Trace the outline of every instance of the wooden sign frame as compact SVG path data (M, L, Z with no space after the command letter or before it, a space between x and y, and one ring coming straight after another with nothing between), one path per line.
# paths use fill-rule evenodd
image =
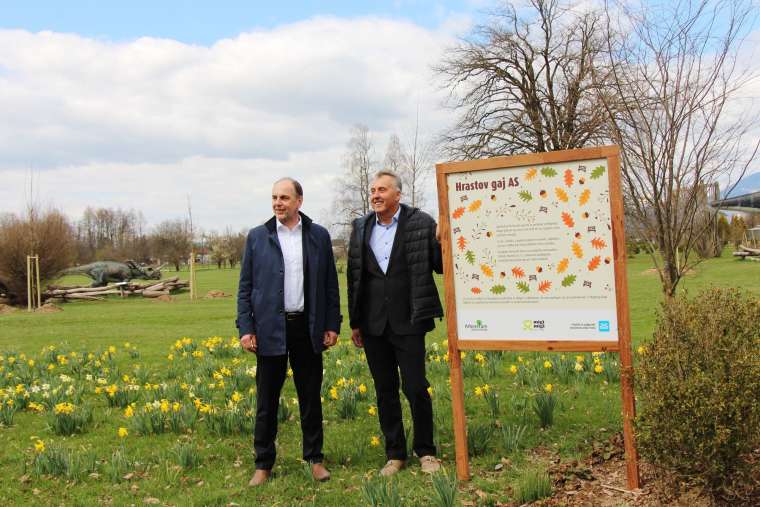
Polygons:
M633 428L635 413L635 400L633 388L631 338L626 267L626 250L623 218L624 214L620 172L620 154L617 145L591 148L502 157L469 161L441 163L436 165L436 173L440 220L441 241L444 265L445 297L452 397L452 404L457 470L457 476L461 481L470 479L464 400L464 390L460 354L460 350L495 350L584 352L599 351L620 352L623 425L626 462L627 484L630 489L637 489L640 483L638 460ZM452 251L451 216L449 201L448 175L452 174L589 160L606 159L608 175L615 291L618 341L520 340L459 340L454 274L454 256Z

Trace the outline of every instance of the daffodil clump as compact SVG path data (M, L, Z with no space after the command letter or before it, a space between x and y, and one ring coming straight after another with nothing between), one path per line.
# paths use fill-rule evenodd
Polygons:
M77 406L70 402L61 402L54 405L50 419L50 425L54 432L59 435L71 435L77 433L85 433L92 421L93 414L92 409L89 405Z

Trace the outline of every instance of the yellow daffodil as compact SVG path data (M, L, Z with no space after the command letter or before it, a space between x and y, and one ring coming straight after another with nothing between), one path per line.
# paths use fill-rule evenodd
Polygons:
M368 410L368 414L371 416L375 416L377 414L377 410L375 406L370 406Z
M380 445L380 441L379 437L375 436L372 436L370 439L370 446L375 447L379 446Z
M119 437L123 439L123 438L127 437L129 433L128 432L127 428L123 427L119 427L117 433Z
M544 388L545 392L550 393L553 391L553 385L550 383L549 383L544 386Z

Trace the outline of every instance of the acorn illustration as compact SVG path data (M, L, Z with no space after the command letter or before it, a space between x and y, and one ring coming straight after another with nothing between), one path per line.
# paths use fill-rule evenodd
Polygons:
M546 190L540 190L539 195L543 198L544 198L548 195L547 194Z
M575 238L579 239L581 238L581 234L580 232L576 232L574 236L575 236Z
M604 260L605 264L610 264L611 260L611 258L606 256Z
M490 198L491 198L492 201L495 201L497 198L495 194L492 194Z
M584 219L588 219L590 215L588 212L584 212L582 215Z
M537 272L540 273L544 270L543 269L541 266L537 266L536 269Z
M487 231L486 234L487 237L490 238L492 237L492 233L491 231Z
M582 185L583 184L585 183L585 179L584 177L580 177L578 180L578 183Z
M506 277L506 273L502 271L501 273L500 271L500 278L504 278Z

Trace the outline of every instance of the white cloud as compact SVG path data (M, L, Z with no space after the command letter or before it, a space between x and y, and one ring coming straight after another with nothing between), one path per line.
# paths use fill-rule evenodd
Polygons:
M270 215L268 192L273 179L287 174L303 180L306 196L304 210L315 215L332 202L331 183L341 172L341 158L351 125L362 121L372 129L379 156L390 132L405 133L413 124L419 102L425 124L432 131L444 127L451 117L439 108L441 93L434 85L430 68L457 32L467 28L466 19L446 20L439 30L427 30L407 22L376 18L343 19L323 17L221 40L209 47L189 45L166 39L144 38L120 44L70 34L0 30L0 142L0 211L20 211L24 202L24 184L33 168L39 196L76 218L87 205L140 209L151 223L185 214L187 194L191 194L195 219L206 229L240 228L260 221Z

